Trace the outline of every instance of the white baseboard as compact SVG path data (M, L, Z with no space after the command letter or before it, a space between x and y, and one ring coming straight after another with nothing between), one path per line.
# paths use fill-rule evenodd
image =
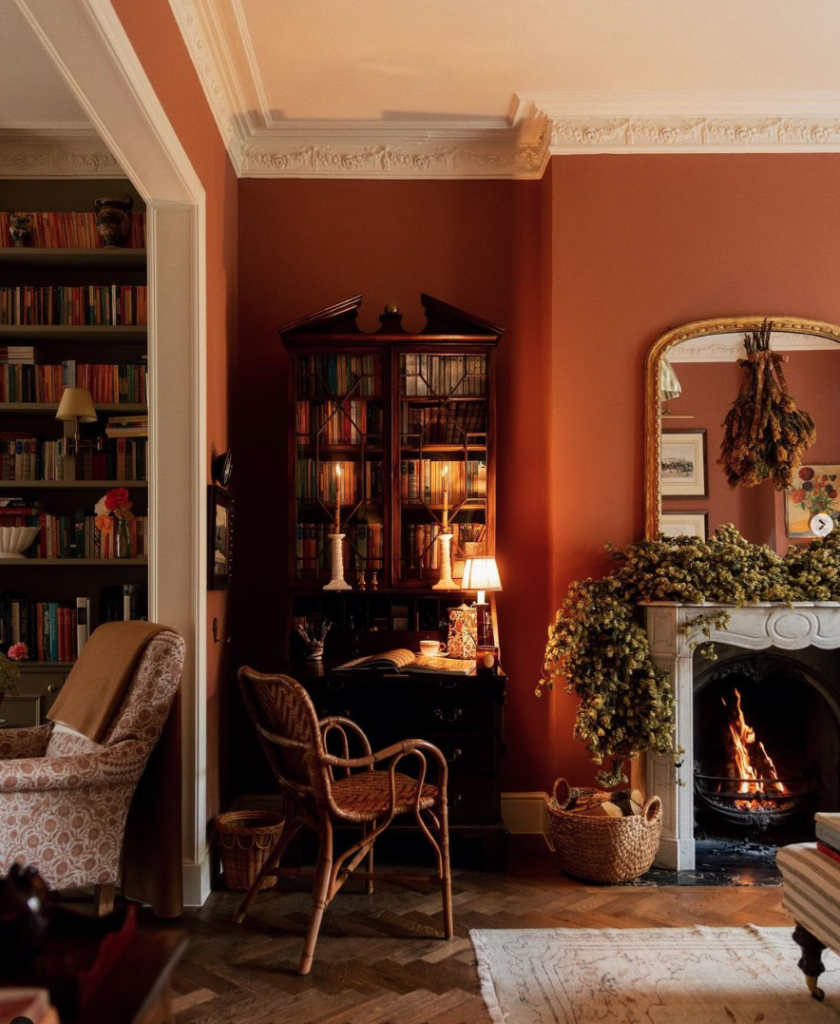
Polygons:
M211 893L210 859L208 855L201 864L190 863L184 863L182 869L183 901L185 907L202 907Z

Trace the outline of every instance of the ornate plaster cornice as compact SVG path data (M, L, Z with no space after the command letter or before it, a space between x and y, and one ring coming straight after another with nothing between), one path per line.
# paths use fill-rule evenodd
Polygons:
M96 132L89 124L79 125L64 124L44 125L28 128L21 125L0 124L0 178L109 178L122 177L125 173Z
M828 95L680 94L525 93L514 96L508 118L452 120L286 121L269 108L241 0L169 0L236 172L245 177L426 178L539 178L552 155L607 153L647 153L840 152L840 101Z

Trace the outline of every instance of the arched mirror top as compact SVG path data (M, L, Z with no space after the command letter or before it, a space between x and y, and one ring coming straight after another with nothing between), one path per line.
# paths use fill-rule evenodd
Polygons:
M680 533L707 535L723 522L732 522L749 539L784 551L792 543L805 543L812 534L805 535L801 521L814 502L803 501L795 508L790 496L800 494L790 488L777 489L771 480L751 486L730 486L723 466L718 463L726 416L738 396L746 372L738 363L745 358L744 337L760 331L765 323L771 326L770 349L782 357L783 376L799 409L812 413L817 437L803 459L803 465L837 469L839 495L840 491L840 324L792 316L752 315L699 320L667 331L650 348L645 363L645 534L648 539Z

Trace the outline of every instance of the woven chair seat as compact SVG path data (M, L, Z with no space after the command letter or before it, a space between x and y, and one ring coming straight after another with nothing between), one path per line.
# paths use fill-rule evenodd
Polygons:
M331 786L333 801L339 814L347 820L371 822L389 813L391 799L390 792L389 773L385 771L360 772L337 780ZM418 781L400 773L395 773L397 814L407 813L413 809ZM438 795L437 786L423 784L419 808L426 809L433 807Z

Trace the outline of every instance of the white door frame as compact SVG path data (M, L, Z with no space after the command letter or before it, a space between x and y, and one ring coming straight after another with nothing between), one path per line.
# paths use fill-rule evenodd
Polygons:
M149 286L150 548L149 556L150 618L169 625L187 639L187 660L183 682L183 836L185 904L201 905L211 890L207 849L206 756L206 450L205 192L109 0L15 0L82 108L147 204L147 233Z

